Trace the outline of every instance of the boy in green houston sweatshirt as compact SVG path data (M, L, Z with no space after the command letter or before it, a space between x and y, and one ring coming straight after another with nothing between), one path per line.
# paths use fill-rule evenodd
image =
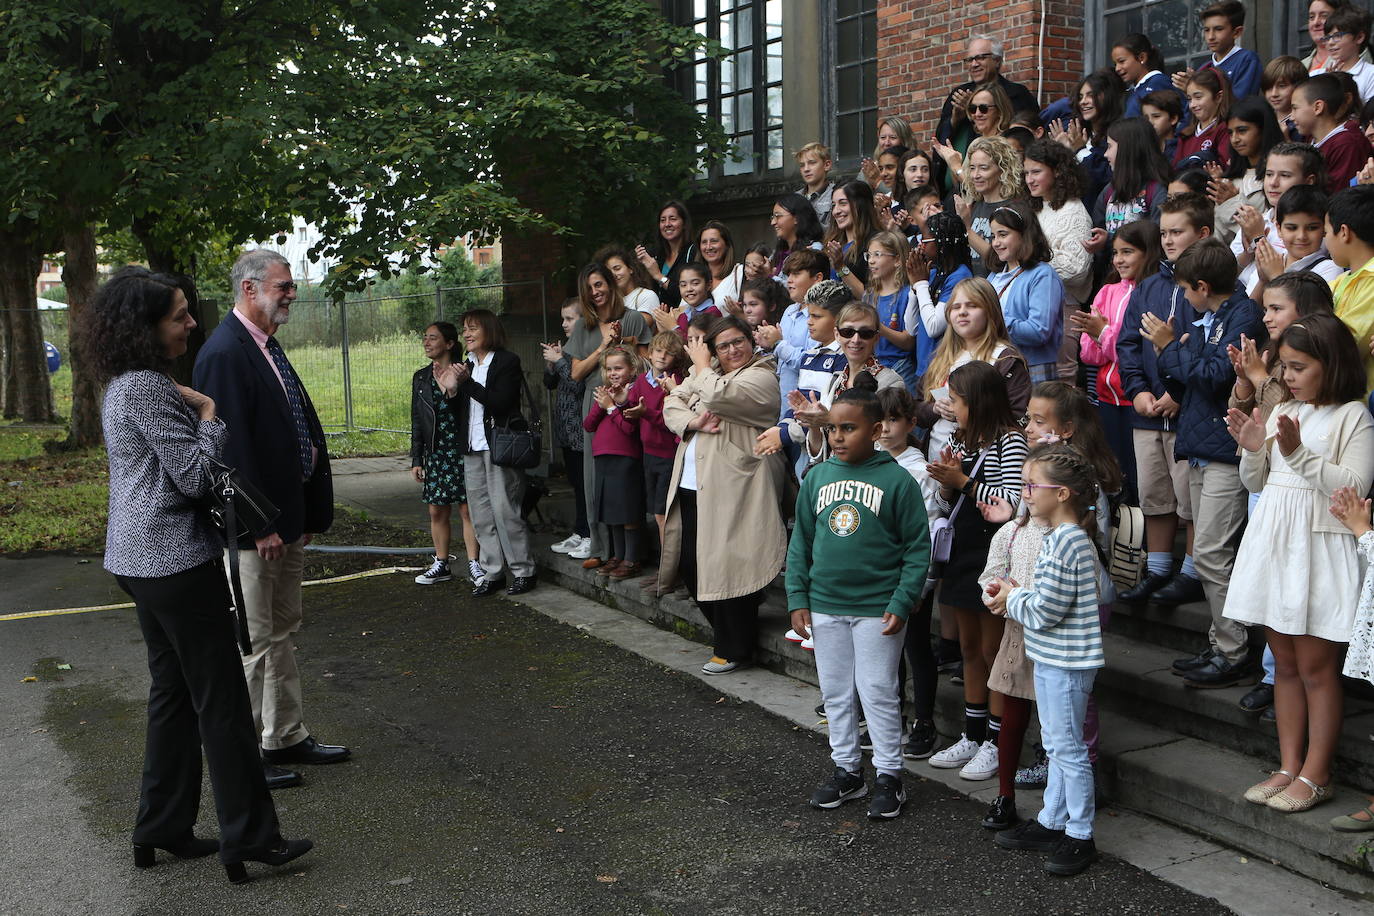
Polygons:
M910 608L919 604L929 565L930 547L927 516L920 486L892 457L873 448L881 432L882 411L873 392L850 388L836 398L829 412L828 436L833 456L807 473L797 500L796 521L788 552L786 585L793 629L814 639L816 664L828 722L834 772L811 796L812 806L829 809L867 794L855 710L859 699L867 717L877 775L868 814L869 818L896 818L906 798L902 784L901 725L897 679L903 644L901 632Z

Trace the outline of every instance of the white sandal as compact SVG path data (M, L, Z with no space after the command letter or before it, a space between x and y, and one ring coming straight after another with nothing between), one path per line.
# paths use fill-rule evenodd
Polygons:
M1255 785L1246 790L1243 797L1247 801L1259 805L1267 805L1269 800L1283 791L1292 783L1295 775L1285 770L1282 769L1270 772L1270 778L1280 775L1287 776L1290 782L1280 786L1273 786L1265 785L1264 782Z
M1330 797L1331 791L1329 786L1320 786L1305 777L1299 775L1295 779L1310 788L1312 794L1308 798L1298 799L1286 794L1286 790L1271 797L1267 802L1269 808L1285 813L1296 813L1306 811ZM1293 787L1291 782L1287 788Z

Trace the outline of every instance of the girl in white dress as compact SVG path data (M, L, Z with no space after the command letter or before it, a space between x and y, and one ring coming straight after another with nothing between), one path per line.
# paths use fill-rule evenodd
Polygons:
M1360 575L1355 537L1327 512L1332 494L1344 486L1366 493L1374 480L1374 424L1363 402L1365 381L1360 351L1347 327L1332 315L1312 314L1290 325L1279 339L1278 354L1292 399L1278 406L1264 423L1257 409L1248 415L1232 408L1227 427L1241 447L1240 477L1249 491L1264 491L1239 548L1223 615L1247 624L1263 625L1276 660L1275 705L1281 768L1245 793L1246 800L1283 812L1304 811L1329 797L1330 767L1342 727L1342 697L1338 665L1342 644L1349 640L1355 618Z

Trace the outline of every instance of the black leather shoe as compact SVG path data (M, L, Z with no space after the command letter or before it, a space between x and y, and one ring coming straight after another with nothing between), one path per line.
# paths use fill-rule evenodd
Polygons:
M1244 711L1253 713L1262 711L1272 706L1274 697L1274 688L1272 684L1260 683L1242 697L1238 704Z
M1196 688L1223 688L1252 683L1257 679L1256 671L1242 661L1234 664L1226 661L1220 654L1214 654L1204 666L1188 672L1183 675L1185 686Z
M1167 584L1153 593L1150 600L1155 604L1167 606L1172 606L1205 600L1205 592L1201 583L1198 579L1178 573Z
M472 597L486 597L497 593L502 590L505 585L505 580L503 576L502 578L490 579L485 578L477 584L472 593Z
M283 839L274 847L261 853L245 856L242 861L224 864L229 882L236 884L244 883L249 879L243 863L250 861L275 866L283 865L309 852L313 847L313 843L310 839L288 840Z
M289 747L275 750L263 750L264 761L274 764L328 764L341 762L348 759L351 753L347 747L321 744L309 735L305 739Z
M1210 647L1198 655L1174 660L1171 665L1173 673L1182 675L1201 668L1209 664L1216 650Z
M536 577L532 575L530 576L515 576L510 587L507 590L507 594L512 596L526 593L531 591L536 587L537 581Z
M156 864L156 849L162 849L180 859L202 858L219 851L220 845L217 839L190 837L180 842L165 846L157 844L133 844L135 867L148 868Z
M1166 573L1162 574L1149 574L1137 585L1119 594L1118 599L1127 603L1139 603L1147 601L1158 591L1171 582L1173 578L1172 574Z
M264 763L264 772L269 790L283 789L300 785L302 781L301 774L295 771Z
M1020 822L1016 809L1014 798L1006 796L997 796L988 810L981 823L982 827L986 829L1001 831L1017 826Z

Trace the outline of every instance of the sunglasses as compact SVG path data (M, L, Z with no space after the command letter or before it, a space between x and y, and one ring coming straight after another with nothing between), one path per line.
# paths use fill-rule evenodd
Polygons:
M878 332L872 328L865 328L843 327L836 330L837 335L846 340L850 339L856 335L862 340L867 341L875 338Z
M968 106L967 110L969 114L987 114L998 109L995 104L973 104Z

